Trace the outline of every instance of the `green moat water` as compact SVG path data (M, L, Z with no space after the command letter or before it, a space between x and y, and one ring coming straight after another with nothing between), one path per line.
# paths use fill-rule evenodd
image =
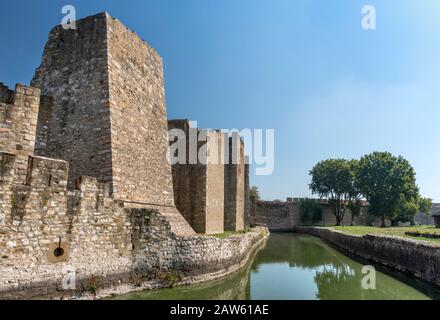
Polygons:
M376 290L364 290L361 285L363 264L354 260L331 247L318 238L312 236L284 233L286 234L272 234L268 240L266 246L255 257L245 270L223 279L201 285L146 291L119 296L115 299L175 299L180 300L203 299L276 299L289 300L334 299L440 299L440 291L424 283L417 281L399 273L376 269Z

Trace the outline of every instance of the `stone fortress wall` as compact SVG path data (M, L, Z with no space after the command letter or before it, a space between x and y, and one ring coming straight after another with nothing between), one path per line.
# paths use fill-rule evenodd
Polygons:
M254 224L267 226L272 231L291 231L296 227L302 225L300 217L300 213L299 198L289 198L285 201L258 201L254 198L251 197L251 202L250 217ZM320 205L323 211L322 220L316 223L316 225L323 226L333 226L337 223L331 207L326 199L315 199ZM368 207L364 206L361 214L359 217L355 217L354 222L355 225L366 225L365 214ZM349 226L351 223L351 214L349 210L343 220L341 225ZM379 224L379 221L374 222Z
M229 137L227 133L216 130L211 130L191 128L188 120L169 120L168 125L171 134L177 128L175 139L170 144L176 157L178 156L178 139L180 134L183 141L185 155L181 157L184 163L177 163L172 165L173 178L175 195L175 202L178 209L197 233L215 234L225 231L239 231L250 225L246 217L250 214L248 210L249 196L249 167L245 162L243 141L237 136ZM190 139L197 139L197 150L191 150ZM232 158L236 158L233 163Z
M230 272L267 236L264 228L223 240L203 235L197 236L187 220L195 227L201 221L201 233L222 233L225 222L226 166L220 165L197 169L171 166L167 160L168 144L168 130L163 83L162 61L158 54L135 34L105 12L77 21L77 30L65 30L58 26L51 31L42 62L35 75L31 87L17 84L15 92L0 83L0 297L28 297L67 294L84 294L95 275L102 286L126 283L141 283L165 272L180 273L186 277L211 278ZM69 292L59 291L66 268L74 269L78 280L77 290ZM239 175L243 178L235 202L244 208L249 168L245 165ZM190 211L183 205L182 216L174 204L188 197L189 202L200 199L203 208L189 204ZM221 139L218 133L210 130L206 153L208 158L215 152L210 141ZM191 183L185 193L179 184L185 182L185 175ZM236 221L245 221L244 209L237 213ZM176 179L176 170L183 170L182 180Z
M233 133L229 140L229 151L228 156L229 160L225 168L225 230L235 231L242 230L245 226L245 216L243 213L245 209L245 204L247 201L245 198L245 194L246 168L244 150L244 143L236 133Z

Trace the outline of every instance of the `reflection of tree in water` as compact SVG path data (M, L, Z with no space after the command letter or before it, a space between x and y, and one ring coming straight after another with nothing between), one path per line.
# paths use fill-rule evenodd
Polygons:
M348 265L345 264L341 265L324 265L321 270L317 271L314 279L318 289L316 296L317 299L358 299L362 299L363 294L359 277L356 277L356 271Z
M178 300L201 299L219 299L242 300L251 298L251 273L258 273L263 270L262 278L270 279L277 276L270 272L270 268L260 269L261 265L280 264L288 263L290 272L298 272L298 269L305 269L311 274L309 286L316 294L316 299L418 299L427 297L409 286L379 272L377 273L376 290L366 290L361 288L361 280L364 275L361 273L362 265L344 255L327 245L319 239L311 236L290 234L272 234L264 249L258 252L253 262L245 267L242 271L225 278L208 283L195 286L148 291L117 297L119 299L174 299ZM267 285L259 290L278 290L271 286L271 281L267 281ZM290 283L286 281L286 286L296 286L296 283ZM290 299L291 296L287 294L283 299ZM300 286L296 289L301 290Z
M424 298L423 294L418 292L409 286L394 279L382 273L378 272L376 282L377 290L366 290L361 287L361 280L364 275L361 271L363 265L353 260L329 246L318 238L312 236L291 234L272 234L267 244L265 249L258 254L252 267L253 272L258 272L258 266L263 264L280 263L287 262L291 268L296 268L307 269L315 273L314 280L317 288L316 299L407 299Z

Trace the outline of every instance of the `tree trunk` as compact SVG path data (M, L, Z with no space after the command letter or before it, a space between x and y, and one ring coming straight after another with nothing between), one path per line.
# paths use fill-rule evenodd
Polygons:
M380 217L382 218L381 221L381 227L384 227L382 228L386 227L385 218L385 216Z
M352 213L351 218L351 226L354 226L354 223L355 217Z
M341 220L342 220L340 216L336 216L336 226L341 226Z

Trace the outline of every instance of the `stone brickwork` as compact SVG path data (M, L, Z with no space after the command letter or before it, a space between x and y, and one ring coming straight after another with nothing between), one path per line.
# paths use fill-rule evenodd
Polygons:
M234 231L243 230L245 226L245 167L244 144L239 135L234 133L230 138L229 145L229 161L225 168L225 201L224 199L225 207L225 230Z
M288 231L293 229L294 227L303 225L302 224L300 216L299 198L288 198L287 201L254 201L251 204L251 219L255 225L265 225L272 231ZM322 220L315 223L316 225L323 226L331 226L336 224L336 218L333 213L333 210L326 200L315 199L320 204L323 211ZM364 207L360 216L355 218L355 225L366 225L366 218L367 206ZM348 211L341 224L347 226L351 224L351 213ZM379 220L374 223L378 224Z
M167 126L162 59L155 50L117 20L104 13L77 21L77 29L64 30L60 25L51 31L44 53L42 62L35 75L31 84L41 89L43 94L53 98L53 103L45 103L42 109L38 131L37 154L65 160L70 163L69 187L73 187L77 178L83 175L96 177L99 182L110 183L115 198L120 200L166 206L174 206L171 172L171 168L166 159L168 149Z
M244 188L245 186L244 195L244 222L245 228L249 228L251 224L250 219L251 211L250 213L251 208L250 187L250 180L249 171L250 169L249 158L247 155L245 158L245 177Z
M129 218L124 211L123 204L115 202L109 195L107 186L97 182L95 178L84 177L79 180L77 190L66 190L68 165L65 161L30 156L29 176L27 185L16 185L12 183L2 183L0 187L2 192L1 203L2 212L0 240L0 270L0 291L22 290L37 283L58 279L63 276L63 268L69 266L75 269L79 277L89 277L93 274L109 273L127 269L131 260L131 226ZM14 172L14 155L1 154L2 163L9 162L7 173Z
M69 188L74 188L76 179L81 176L89 176L96 177L98 181L112 183L113 175L110 114L110 99L108 55L108 39L107 16L103 14L82 19L76 23L77 29L64 30L60 25L52 29L45 47L41 64L36 71L31 85L41 89L42 95L52 97L52 103L44 103L41 107L38 125L37 141L35 150L37 155L68 161L70 169Z
M229 237L224 241L218 238L210 236L190 237L176 237L171 233L167 223L163 221L161 216L153 212L148 214L142 211L135 210L133 215L134 217L134 225L139 226L134 233L133 240L134 238L135 269L144 270L153 270L157 269L166 270L176 270L181 273L184 277L204 277L203 273L207 273L211 274L232 269L236 270L236 267L245 263L253 248L268 236L266 228L256 228L246 234L242 234Z
M4 92L9 91L8 102L0 102L0 152L12 153L16 155L15 172L15 179L17 183L23 183L26 178L28 163L28 155L33 154L36 137L36 131L40 97L40 90L17 84L15 92L3 88L0 91Z
M188 120L170 120L168 123L169 130L177 129L181 130L186 148L185 163L176 163L172 167L175 201L177 207L196 232L210 234L222 233L224 230L224 183L225 167L221 159L224 159L225 137L220 131L202 130L195 128L190 128ZM190 153L189 140L192 133L206 140L197 142L197 151L198 157L192 165L190 162ZM176 142L170 141L170 145Z
M15 92L11 90L5 85L1 82L0 83L0 103L10 103L13 97L14 93Z
M62 296L85 296L92 286L113 287L126 283L138 288L146 281L154 280L164 287L161 276L165 271L185 275L184 284L216 278L237 270L267 236L267 229L261 228L225 239L197 235L175 207L171 166L167 160L168 144L167 121L163 84L162 61L155 51L118 21L104 13L77 21L77 30L65 30L58 26L51 31L41 65L37 70L32 83L39 88L17 85L15 92L0 84L0 298L20 298ZM221 133L207 130L208 142L203 152L209 164L183 171L178 187L203 191L204 233L219 233L224 230L225 168L222 164L211 165L209 161L219 152ZM76 290L66 290L61 286L68 271L76 275ZM193 185L183 185L187 173ZM177 200L185 199L179 188ZM244 191L244 170L243 166L243 195Z
M76 29L64 30L60 25L51 31L44 52L42 62L31 83L43 91L38 119L36 154L68 161L70 169L68 188L74 188L77 179L82 176L94 177L101 183L106 183L115 199L130 203L132 207L146 207L157 208L175 224L173 228L187 234L194 233L176 209L174 203L171 167L167 159L168 141L162 60L155 50L117 20L104 13L78 20Z
M324 228L308 227L294 227L295 232L310 234L318 237L338 247L352 255L387 266L412 275L417 278L428 282L436 286L440 286L440 256L438 246L427 242L397 237L368 234L363 236L351 235L336 231Z
M300 225L299 214L298 207L288 202L268 201L256 201L255 206L254 223L258 225L265 225L272 231L287 231L292 230L295 225Z

